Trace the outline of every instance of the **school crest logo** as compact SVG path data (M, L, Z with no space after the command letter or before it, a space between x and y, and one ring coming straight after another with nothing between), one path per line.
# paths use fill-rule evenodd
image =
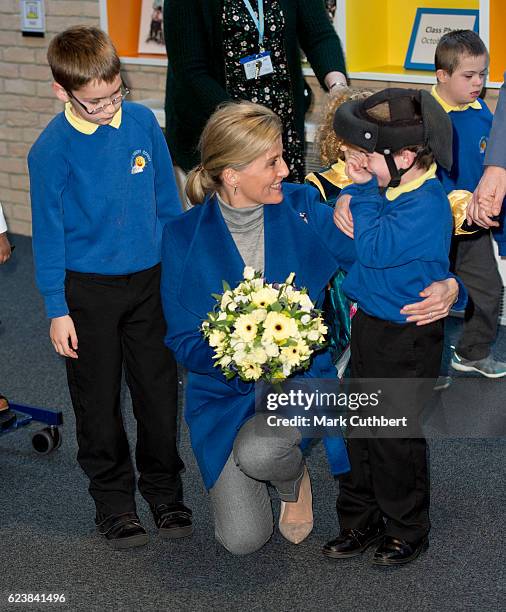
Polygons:
M479 144L480 153L483 154L485 153L487 146L487 137L484 136L480 139Z
M131 174L135 174L142 173L147 165L151 160L150 156L148 152L144 150L137 150L132 153L131 159Z

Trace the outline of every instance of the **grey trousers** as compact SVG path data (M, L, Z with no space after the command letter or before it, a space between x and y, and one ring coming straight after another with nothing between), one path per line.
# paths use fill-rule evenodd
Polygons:
M266 483L271 482L276 488L282 501L296 501L303 474L304 462L300 448L301 434L299 430L293 427L275 428L267 426L264 415L256 415L241 427L234 443L233 450L216 483L210 491L210 496L214 515L216 539L232 554L245 555L260 549L271 537L273 530L273 516L271 502Z
M496 338L502 286L502 281L494 254L490 230L467 236L461 236L454 238L452 245L452 262L455 273L461 278L469 293L469 300L466 308L463 329L460 339L456 348L458 355L469 360L477 360L487 357L490 352L492 344Z

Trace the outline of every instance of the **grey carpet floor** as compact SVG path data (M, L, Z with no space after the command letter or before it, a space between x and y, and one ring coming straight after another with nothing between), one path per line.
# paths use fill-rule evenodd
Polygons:
M233 557L215 543L209 504L189 444L186 427L181 425L180 450L187 469L184 475L185 499L194 511L194 537L172 542L158 539L143 499L138 500L139 513L150 533L149 545L129 552L112 552L93 532L93 507L84 477L77 465L73 415L65 382L64 363L53 351L47 336L48 324L44 317L42 303L34 287L30 239L14 235L16 250L14 259L0 271L0 390L14 402L63 410L65 418L62 448L47 456L36 455L30 445L31 426L0 438L0 609L45 610L56 607L79 611L132 611L267 610L418 611L505 610L504 573L505 439L440 439L431 441L432 517L431 545L427 554L405 568L383 569L370 566L371 550L358 559L336 562L323 558L319 549L338 529L334 507L337 485L329 474L321 444L313 450L310 463L315 503L315 531L299 547L286 543L276 530L271 541L260 552L245 558ZM10 593L64 593L66 604L8 604ZM124 412L130 437L134 431L129 398L125 391ZM501 328L495 354L506 359L506 330ZM447 327L449 342L459 333L460 320L449 320ZM494 400L503 404L506 382L497 381ZM273 499L276 515L280 503ZM479 401L475 412L479 419Z

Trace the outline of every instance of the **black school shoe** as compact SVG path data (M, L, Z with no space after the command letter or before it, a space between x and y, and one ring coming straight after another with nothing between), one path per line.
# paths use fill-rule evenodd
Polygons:
M376 565L384 566L401 565L406 564L416 559L420 553L428 548L428 538L424 537L416 542L412 543L391 536L385 535L382 541L375 552L372 563Z
M129 512L127 513L110 515L104 518L98 515L95 520L97 532L101 535L112 548L119 550L142 546L148 543L148 535L135 512Z
M384 523L382 522L371 525L363 532L356 529L341 529L339 536L325 544L322 550L323 554L331 558L338 559L352 558L361 554L369 547L377 542L383 537L385 529Z
M193 534L192 517L192 511L181 502L177 502L170 504L159 504L150 506L158 532L162 537L175 539L189 536Z

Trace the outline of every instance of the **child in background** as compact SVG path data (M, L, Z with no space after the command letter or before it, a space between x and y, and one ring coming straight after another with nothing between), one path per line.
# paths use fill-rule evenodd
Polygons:
M468 192L469 200L482 176L486 148L493 117L485 103L479 96L484 85L489 63L488 51L478 34L470 30L456 30L444 35L440 40L436 49L435 58L437 84L433 87L432 94L449 116L453 127L453 164L450 170L438 168L438 175L449 197ZM491 353L491 346L496 337L502 290L502 281L494 254L491 237L491 230L479 229L476 233L463 233L453 238L451 257L454 271L461 278L469 292L470 299L466 309L463 330L457 346L452 355L451 365L454 369L465 372L474 371L490 378L506 377L506 363L496 360ZM499 246L499 255L506 255L506 234L504 225L494 234Z
M333 208L343 188L351 184L345 170L345 159L347 151L354 149L337 136L333 128L334 115L338 107L348 100L363 99L370 96L373 92L347 89L335 97L330 98L325 113L324 120L318 132L318 138L320 149L320 157L325 169L318 172L311 173L306 176L305 182L315 187L320 192L320 200ZM339 378L343 376L349 361L350 352L349 348L350 342L351 319L356 309L355 304L347 298L342 289L342 284L346 275L343 270L339 270L330 281L323 306L325 321L329 331L328 338L333 361Z
M160 297L161 234L166 220L182 212L165 138L150 109L123 100L130 91L122 83L119 58L109 36L94 27L73 27L55 36L48 47L48 59L54 78L53 91L66 108L50 122L31 149L28 159L33 217L33 246L37 285L43 297L50 322L50 338L57 353L66 357L67 377L76 420L78 461L90 480L89 491L96 505L96 530L111 547L121 549L144 545L149 538L136 513L134 468L120 410L120 397L123 363L137 423L136 465L140 474L138 487L150 507L160 536L176 538L192 534L191 511L183 505L180 471L184 467L176 449L177 373L175 360L164 344L165 326Z

